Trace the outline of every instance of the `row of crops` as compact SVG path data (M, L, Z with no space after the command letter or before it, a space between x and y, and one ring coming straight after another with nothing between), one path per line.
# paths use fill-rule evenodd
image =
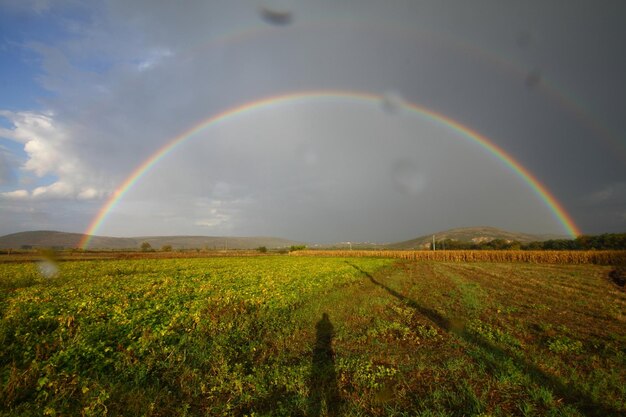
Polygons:
M366 250L306 250L289 253L294 256L365 257L373 257L425 261L462 262L515 262L559 264L589 264L612 265L626 264L626 251L557 251L483 250L407 251L379 250Z

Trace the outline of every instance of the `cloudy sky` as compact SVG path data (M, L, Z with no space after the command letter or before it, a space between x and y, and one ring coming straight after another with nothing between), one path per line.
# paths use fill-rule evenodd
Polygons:
M271 235L306 241L397 241L453 227L488 225L522 232L567 234L565 226L542 199L511 167L460 131L427 115L425 108L478 133L500 147L544 185L584 233L626 232L626 25L626 4L622 1L406 1L295 1L199 1L109 0L98 2L74 0L0 0L0 235L32 229L83 232L136 168L176 137L217 114L272 97L295 93L297 97L248 107L187 137L136 180L105 216L96 234L118 236L181 234L206 235ZM314 96L313 91L352 92ZM356 93L381 97L373 100L358 98Z

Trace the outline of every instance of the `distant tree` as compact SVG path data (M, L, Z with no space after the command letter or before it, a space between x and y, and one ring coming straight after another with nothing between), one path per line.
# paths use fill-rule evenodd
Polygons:
M522 246L522 249L527 250L542 250L543 248L543 243L539 241L533 241L528 243L527 243Z
M161 246L161 251L166 252L171 252L172 250L172 246L168 244Z
M575 240L580 249L587 250L589 250L592 246L593 248L594 241L593 243L594 238L593 236L583 235L579 235Z
M509 244L509 250L521 250L521 243L517 241L514 241Z
M152 247L149 242L145 241L143 242L142 242L140 246L141 250L145 252L145 251L149 251L153 248Z
M301 250L304 250L308 247L305 245L292 245L290 248L290 252Z
M511 240L511 241L503 239L494 239L481 245L480 249L504 250L518 250L521 248L521 244L517 241Z
M266 253L267 251L267 247L263 246L261 246L257 248L257 251L261 253Z
M550 250L574 250L578 249L576 241L572 240L564 239L551 239L553 240L548 240L543 243L543 249Z
M583 235L578 236L575 241L579 249L588 250L596 249L599 250L622 250L626 249L626 233L622 233L620 234Z

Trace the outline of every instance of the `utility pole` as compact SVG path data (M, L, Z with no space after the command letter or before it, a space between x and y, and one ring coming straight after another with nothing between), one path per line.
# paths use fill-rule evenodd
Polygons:
M432 237L432 246L434 252L436 249L435 236L434 234Z

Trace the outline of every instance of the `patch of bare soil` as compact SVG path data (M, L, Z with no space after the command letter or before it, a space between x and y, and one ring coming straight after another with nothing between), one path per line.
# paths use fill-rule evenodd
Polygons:
M609 276L613 282L614 283L619 286L623 288L625 288L626 282L626 267L619 267L609 272Z

